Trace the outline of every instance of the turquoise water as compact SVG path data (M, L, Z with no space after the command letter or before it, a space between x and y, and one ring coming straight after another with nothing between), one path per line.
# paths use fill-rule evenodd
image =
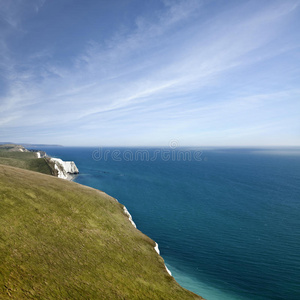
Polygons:
M300 300L300 149L294 149L220 149L210 150L190 149L148 149L128 148L113 149L52 147L43 149L50 155L67 160L74 160L80 171L76 182L102 190L116 198L128 208L138 228L157 242L167 266L180 284L209 300L230 299L275 299Z

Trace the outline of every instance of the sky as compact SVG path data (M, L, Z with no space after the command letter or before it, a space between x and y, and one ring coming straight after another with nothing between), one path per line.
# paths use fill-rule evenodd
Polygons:
M257 146L300 146L300 0L183 0L0 0L0 142L56 144L71 146Z

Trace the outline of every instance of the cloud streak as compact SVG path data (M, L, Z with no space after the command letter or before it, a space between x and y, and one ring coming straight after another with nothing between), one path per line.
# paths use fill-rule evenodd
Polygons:
M26 11L17 4L14 8L6 6L0 14L7 23L7 32L1 35L4 42L0 45L2 70L1 74L3 89L0 102L0 126L17 139L31 140L35 135L40 143L43 133L47 132L55 143L63 143L67 135L69 144L93 144L104 136L108 144L138 144L147 134L150 144L166 144L174 136L182 140L184 144L217 144L225 130L232 133L228 140L237 145L243 132L251 132L248 144L256 144L257 128L267 128L271 132L273 123L287 124L287 130L299 125L287 121L295 107L299 109L297 99L299 92L291 79L299 76L299 66L286 58L284 66L293 66L293 72L287 70L284 77L271 71L271 62L282 69L282 60L277 60L278 56L295 53L300 45L297 32L290 33L290 28L296 25L299 14L299 1L277 1L255 6L252 1L237 5L229 0L229 6L214 10L204 1L181 1L160 3L151 14L141 11L135 13L133 23L120 25L113 35L86 41L85 51L80 46L68 63L60 63L55 59L52 43L41 49L37 47L35 53L22 57L22 64L18 55L12 55L15 45L8 40L26 39L26 29L22 28L23 20L30 15L43 13L47 2L37 1ZM284 137L274 138L267 143L284 144ZM256 80L261 74L265 74L265 80ZM299 136L295 136L295 143L300 144ZM115 136L114 143L108 136ZM285 116L279 121L282 111ZM24 125L20 131L20 121ZM270 82L277 82L276 87Z

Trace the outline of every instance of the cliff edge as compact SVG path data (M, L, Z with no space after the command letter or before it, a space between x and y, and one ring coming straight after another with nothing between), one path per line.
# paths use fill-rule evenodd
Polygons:
M54 162L54 167L57 172L57 177L64 179L70 180L74 177L72 175L80 174L79 173L79 171L74 161L63 161L62 159L56 158L50 158L50 160L53 164Z
M51 300L74 299L129 299L134 300L145 299L154 300L158 299L175 300L202 299L201 297L183 288L170 276L165 268L163 259L154 250L155 242L134 227L129 221L122 205L113 198L100 191L65 180L60 180L52 176L0 164L0 254L1 258L0 287L0 299L47 299Z

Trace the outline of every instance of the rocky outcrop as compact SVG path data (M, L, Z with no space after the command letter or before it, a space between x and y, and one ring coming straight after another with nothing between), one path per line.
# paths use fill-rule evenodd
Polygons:
M34 152L36 154L37 158L43 158L47 157L47 155L45 151L37 150L33 149L29 149L30 152Z
M35 152L37 153L37 157L39 158L43 158L47 157L47 156L46 152L42 151L38 150L40 151Z
M50 160L53 164L54 162L54 167L57 172L57 177L69 180L72 180L73 176L71 176L79 173L79 171L76 165L73 161L64 161L58 158L50 158Z

